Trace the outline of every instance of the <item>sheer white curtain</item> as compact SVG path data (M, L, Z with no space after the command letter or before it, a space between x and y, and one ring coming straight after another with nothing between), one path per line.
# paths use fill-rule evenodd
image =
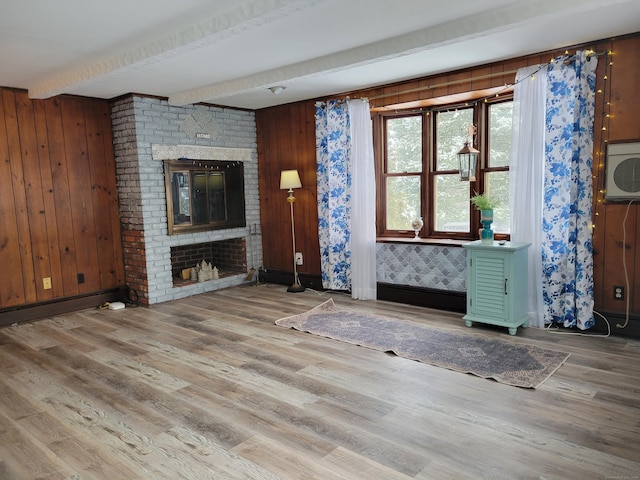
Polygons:
M535 66L523 68L518 71L514 93L513 128L509 178L510 194L511 241L532 243L528 253L528 301L529 325L544 328L544 308L542 290L542 255L541 251L542 237L542 211L544 202L545 136L545 122L547 75L547 67Z
M349 106L351 137L352 170L351 251L351 263L352 299L372 300L377 298L376 291L376 228L375 224L376 208L376 193L371 120L368 100L349 100Z

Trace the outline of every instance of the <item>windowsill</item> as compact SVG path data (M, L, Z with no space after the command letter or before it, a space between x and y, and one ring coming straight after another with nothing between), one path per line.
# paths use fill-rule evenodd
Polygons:
M376 237L376 243L385 243L408 244L430 245L437 246L444 246L461 247L465 244L474 240L471 239L446 239L424 238L420 238L416 239L411 237Z

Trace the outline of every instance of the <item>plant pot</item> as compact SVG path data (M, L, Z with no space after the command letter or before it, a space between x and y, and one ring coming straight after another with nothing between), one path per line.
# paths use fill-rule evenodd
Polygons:
M484 228L479 230L481 244L488 245L492 245L494 240L494 234L493 230L489 229L484 229Z
M493 220L493 210L481 210L481 221L483 228L479 232L480 239L482 244L486 244L490 245L493 244L494 238L494 233L491 227Z
M484 222L488 222L490 226L493 221L493 209L489 209L487 210L480 210L481 218L481 224L482 222L484 227Z

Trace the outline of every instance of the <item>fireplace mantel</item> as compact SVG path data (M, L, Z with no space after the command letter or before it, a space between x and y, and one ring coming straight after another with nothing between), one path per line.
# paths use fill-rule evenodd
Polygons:
M238 161L250 161L252 150L244 148L237 148L215 147L187 145L178 145L152 144L152 158L159 161L166 160L173 160L182 158L186 158L196 160L215 160Z

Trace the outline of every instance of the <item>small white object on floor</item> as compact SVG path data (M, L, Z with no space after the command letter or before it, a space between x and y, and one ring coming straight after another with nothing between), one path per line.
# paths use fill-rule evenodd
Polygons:
M124 303L120 302L110 302L108 308L111 310L117 310L124 309L125 307Z

